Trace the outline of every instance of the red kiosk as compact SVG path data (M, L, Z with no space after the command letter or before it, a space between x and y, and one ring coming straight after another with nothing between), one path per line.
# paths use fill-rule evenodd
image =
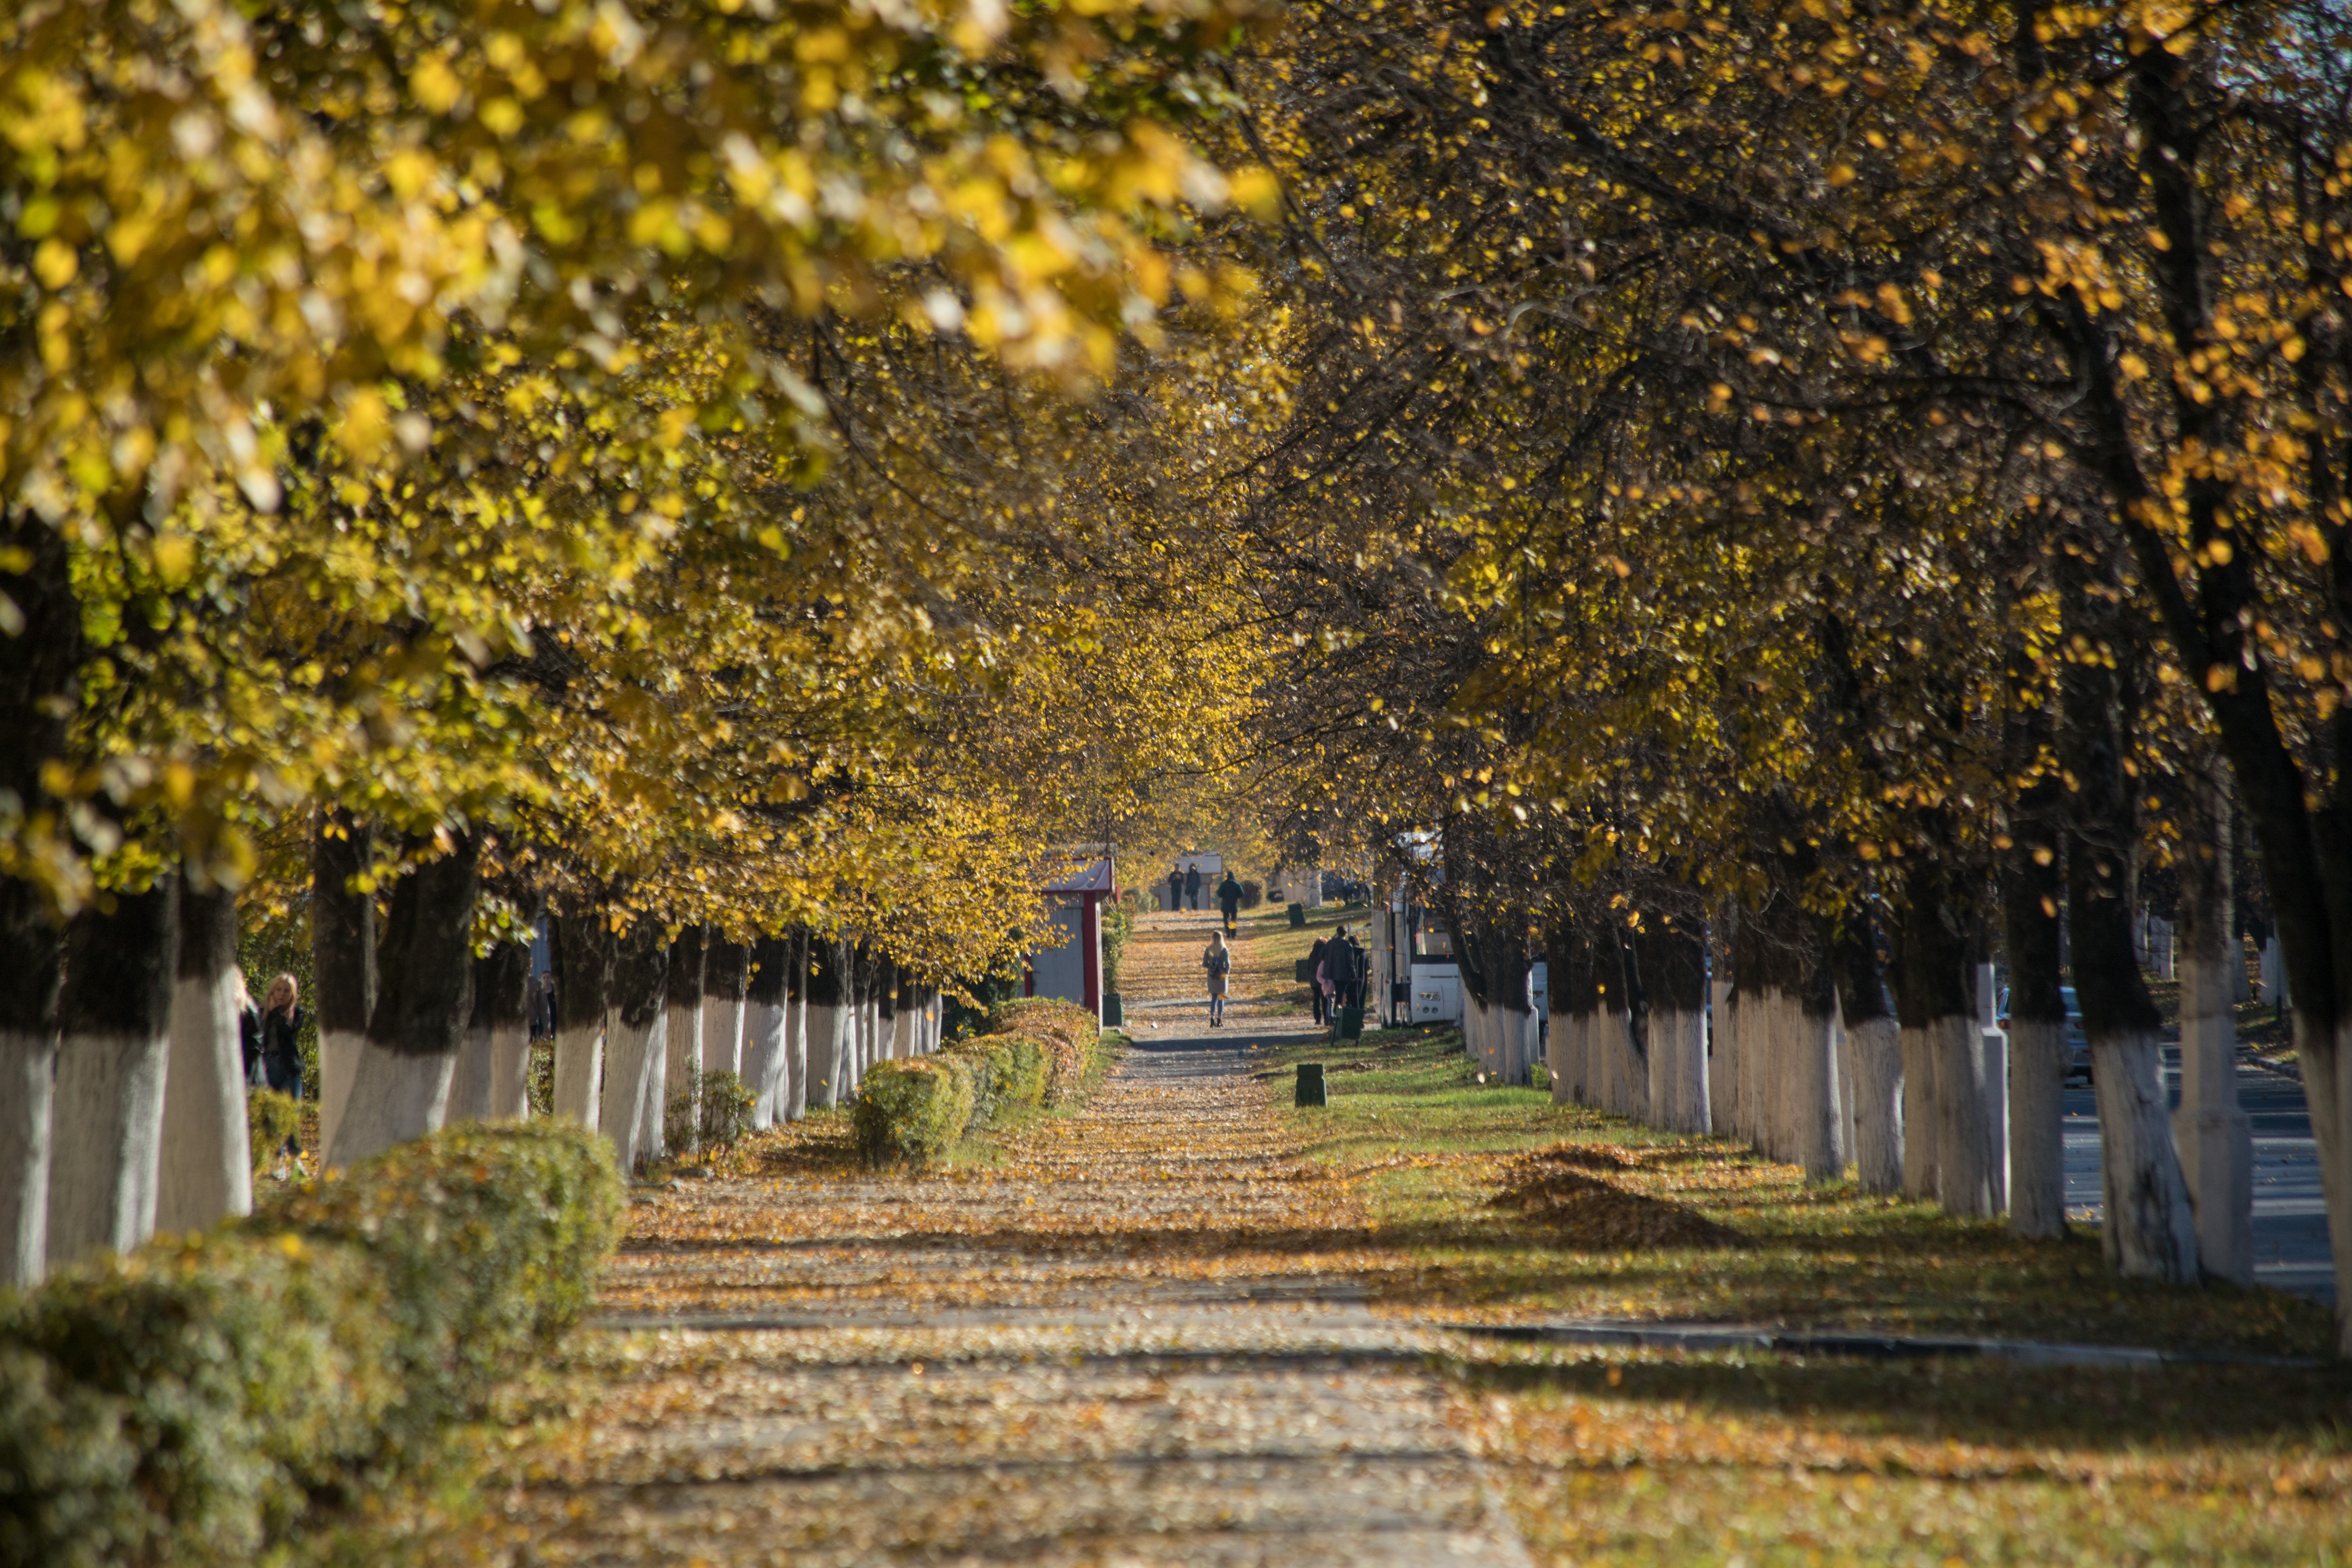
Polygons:
M1114 853L1106 846L1083 848L1065 873L1041 890L1063 940L1056 945L1039 949L1031 954L1024 981L1024 995L1061 998L1080 1004L1100 1021L1103 1010L1102 905L1118 897Z

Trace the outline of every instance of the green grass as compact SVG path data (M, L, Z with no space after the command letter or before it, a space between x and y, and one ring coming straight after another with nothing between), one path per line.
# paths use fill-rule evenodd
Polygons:
M1284 1099L1299 1060L1326 1062L1329 1107L1283 1112L1314 1160L1359 1172L1399 1263L1373 1284L1380 1299L1396 1307L1502 1317L1598 1317L1729 1321L2324 1355L2334 1340L2331 1316L2316 1303L2266 1289L2176 1289L2112 1277L2089 1230L2051 1242L2016 1239L2001 1223L1951 1219L1932 1205L1864 1194L1851 1181L1809 1188L1794 1167L1769 1163L1727 1140L1664 1133L1578 1107L1553 1107L1543 1091L1480 1083L1455 1035L1398 1029L1336 1047L1312 1043L1266 1049L1261 1068ZM1692 1216L1730 1227L1745 1244L1730 1247L1647 1248L1491 1205L1528 1152L1565 1142L1626 1151L1631 1168L1601 1175L1659 1220Z
M1539 1563L1629 1568L1644 1565L2307 1563L2352 1563L2352 1369L2213 1364L2154 1372L2036 1368L1993 1361L1874 1362L1761 1354L1699 1355L1537 1348L1467 1367L1465 1415L1500 1471L1504 1500ZM1916 1204L1864 1196L1849 1183L1819 1188L1726 1141L1665 1134L1478 1079L1452 1032L1385 1031L1350 1044L1265 1049L1258 1070L1284 1100L1299 1060L1326 1063L1329 1107L1281 1112L1308 1157L1356 1176L1373 1206L1384 1248L1361 1273L1378 1310L1443 1321L1582 1318L1698 1320L2326 1355L2333 1327L2323 1308L2271 1291L2160 1288L2112 1278L2091 1233L2039 1244ZM1521 1173L1528 1152L1562 1143L1622 1152L1630 1168L1597 1172L1636 1208L1650 1202L1733 1227L1744 1246L1645 1247L1571 1232L1489 1201Z

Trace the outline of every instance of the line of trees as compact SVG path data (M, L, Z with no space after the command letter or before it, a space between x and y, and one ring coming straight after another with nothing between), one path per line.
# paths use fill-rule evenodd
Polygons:
M1249 280L1179 252L1194 214L1253 194L1192 153L1181 131L1224 92L1213 56L1258 26L1247 4L1012 12L1004 7L553 4L250 6L20 6L0 26L0 1283L247 1202L232 996L238 919L308 921L330 1164L343 1164L461 1114L520 1105L523 933L544 912L557 931L557 1110L604 1129L627 1157L654 1147L672 1067L740 1065L771 1116L837 1096L959 980L990 974L1017 952L1055 847L1150 810L1156 778L1219 765L1191 725L1181 661L1130 631L1182 534L1143 540L1104 506L1064 501L1064 471L1115 489L1151 455L1151 400L1074 402L1127 354L1166 358L1169 384ZM750 1022L698 1042L683 999L715 985ZM1069 736L1162 736L1157 757Z
M1675 1126L1695 1115L1681 1019L1696 1005L1692 953L1714 942L1718 1026L1709 1118L1825 1177L1840 1169L2042 1236L2063 1226L2057 1114L2067 977L2094 1056L2108 1182L2103 1237L2117 1268L2173 1280L2245 1277L2246 1131L2231 1089L2228 1016L2249 924L2282 951L2342 1283L2352 1287L2352 1106L2341 1061L2352 1002L2342 752L2351 692L2352 121L2347 15L2327 4L2134 5L2089 12L2027 4L1487 5L1343 0L1299 6L1294 30L1243 64L1228 158L1263 152L1282 181L1281 224L1227 234L1267 281L1269 344L1289 411L1229 467L1229 515L1273 563L1266 590L1302 645L1266 737L1276 798L1365 847L1437 829L1473 1002L1507 1007L1530 942L1553 954L1563 1089ZM2134 922L2151 897L2174 903L2182 932L2185 1107L2168 1126ZM2010 1062L1989 1061L1976 968L1998 950L2011 972ZM2005 1096L2013 1191L2000 1191L1997 1136Z

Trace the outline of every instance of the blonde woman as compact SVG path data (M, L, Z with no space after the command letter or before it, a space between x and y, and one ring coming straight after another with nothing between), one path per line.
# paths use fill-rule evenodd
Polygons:
M1223 931L1213 931L1211 943L1203 954L1203 967L1207 973L1210 1005L1210 1023L1213 1027L1223 1025L1229 978L1233 963L1233 952L1227 945Z

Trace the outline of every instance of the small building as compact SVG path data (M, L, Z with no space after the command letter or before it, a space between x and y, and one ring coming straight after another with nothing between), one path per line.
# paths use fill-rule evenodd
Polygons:
M1102 911L1105 901L1118 899L1114 852L1107 846L1090 846L1041 892L1060 941L1031 952L1024 981L1024 995L1068 1000L1085 1006L1100 1022L1103 1011Z

